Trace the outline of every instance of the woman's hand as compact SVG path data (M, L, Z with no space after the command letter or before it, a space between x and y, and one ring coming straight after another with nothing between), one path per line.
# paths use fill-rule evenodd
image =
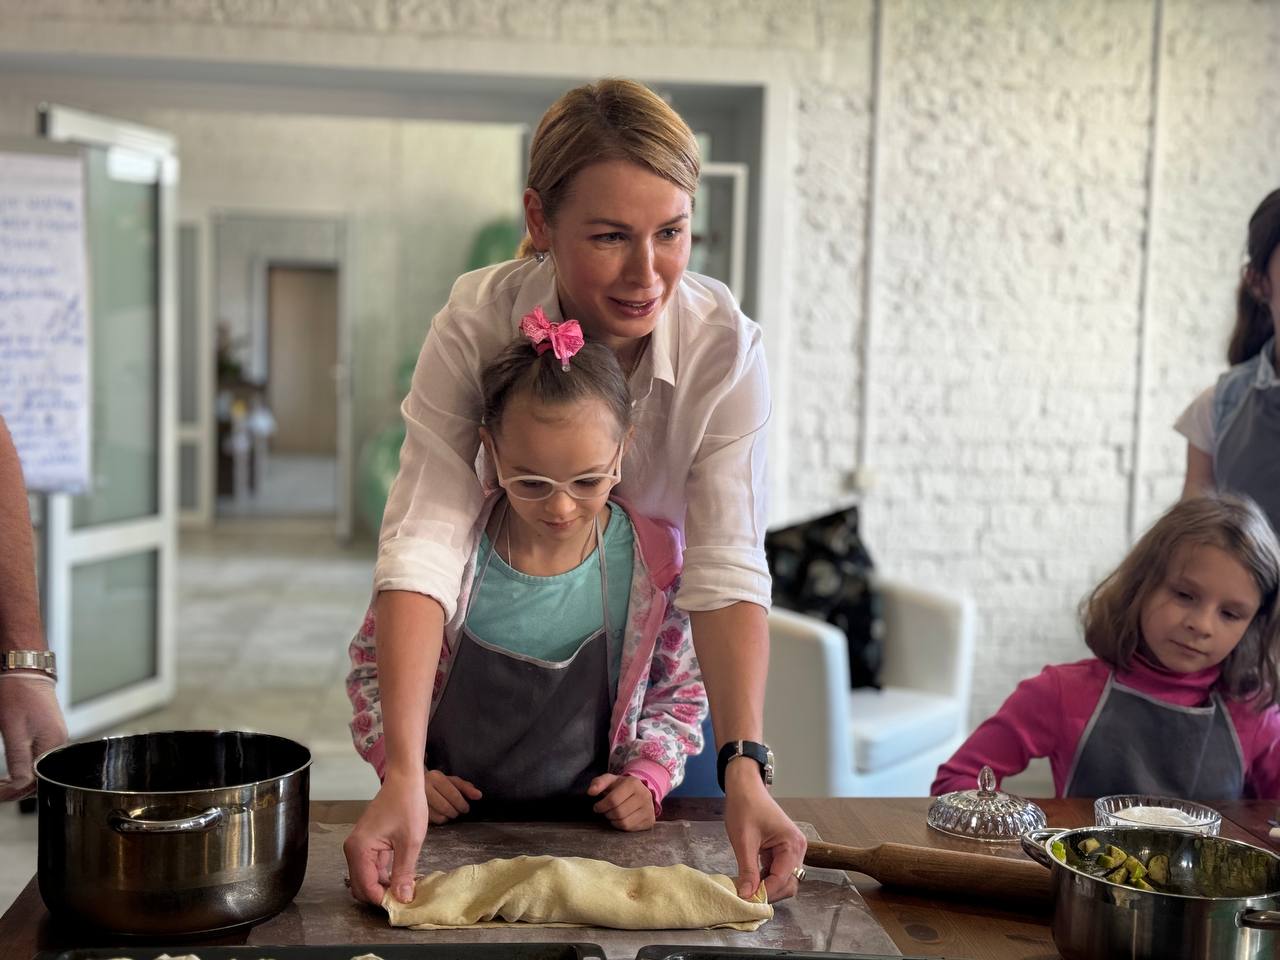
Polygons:
M803 833L778 805L765 787L757 764L746 759L729 764L725 773L725 827L739 866L738 891L743 898L751 898L763 880L770 904L794 896L799 882L792 871L802 865L807 846Z
M588 795L602 797L593 807L594 812L603 814L616 829L627 831L641 831L651 829L655 822L653 796L641 780L629 775L602 774L593 779L587 790Z
M425 790L429 813L430 823L440 825L470 811L468 800L480 800L483 793L471 783L460 777L448 775L438 770L429 770L426 775Z
M428 821L428 811L423 772L417 775L389 772L376 796L368 805L343 845L354 897L379 906L389 889L398 900L406 903L413 900L416 862L426 836Z

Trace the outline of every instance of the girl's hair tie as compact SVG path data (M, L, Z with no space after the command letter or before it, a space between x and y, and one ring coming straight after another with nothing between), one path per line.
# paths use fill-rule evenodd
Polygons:
M569 361L584 345L585 341L579 322L571 319L558 323L549 321L539 305L522 317L520 327L522 333L529 338L538 355L545 353L548 349L552 349L557 359L561 361L562 370L567 372L570 368Z

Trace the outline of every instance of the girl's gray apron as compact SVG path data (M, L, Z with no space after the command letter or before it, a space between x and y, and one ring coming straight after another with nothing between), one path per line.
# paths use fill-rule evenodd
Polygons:
M1168 704L1116 683L1112 674L1078 745L1064 795L1095 797L1120 793L1138 793L1209 801L1236 800L1242 796L1244 764L1241 747L1223 701L1215 691L1208 707L1184 707Z
M1270 520L1273 527L1280 532L1280 386L1260 387L1251 382L1240 405L1221 430L1214 452L1214 478L1217 489L1246 495L1254 499ZM1267 351L1274 351L1274 339L1263 348ZM1250 379L1262 383L1261 375Z
M467 626L470 610L496 548L493 542L469 595L467 611L445 687L428 727L427 766L470 781L490 800L547 799L567 795L582 796L593 778L607 771L609 727L612 709L608 668L609 611L606 558L598 519L594 526L604 614L603 627L586 638L571 657L563 661L547 661L502 649L474 635ZM500 526L510 521L505 512Z

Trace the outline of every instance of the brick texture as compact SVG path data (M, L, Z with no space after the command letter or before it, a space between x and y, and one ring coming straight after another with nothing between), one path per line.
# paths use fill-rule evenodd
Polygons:
M1152 9L1148 2L1055 5L1050 17L1041 6L1018 3L915 2L886 8L877 250L875 351L870 360L873 489L867 503L869 541L883 565L906 579L964 587L978 599L979 631L973 715L978 719L995 708L1018 680L1048 663L1084 655L1073 625L1073 607L1098 571L1122 552L1128 493L1125 450L1132 436L1148 125Z

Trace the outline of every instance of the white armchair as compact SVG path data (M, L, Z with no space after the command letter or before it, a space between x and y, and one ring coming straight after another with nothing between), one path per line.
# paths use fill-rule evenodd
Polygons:
M844 632L824 621L775 607L769 614L771 651L765 711L765 736L777 755L774 793L779 796L926 796L938 766L952 754L967 733L973 662L973 606L969 598L880 579L886 631L880 689L849 689L848 654Z

